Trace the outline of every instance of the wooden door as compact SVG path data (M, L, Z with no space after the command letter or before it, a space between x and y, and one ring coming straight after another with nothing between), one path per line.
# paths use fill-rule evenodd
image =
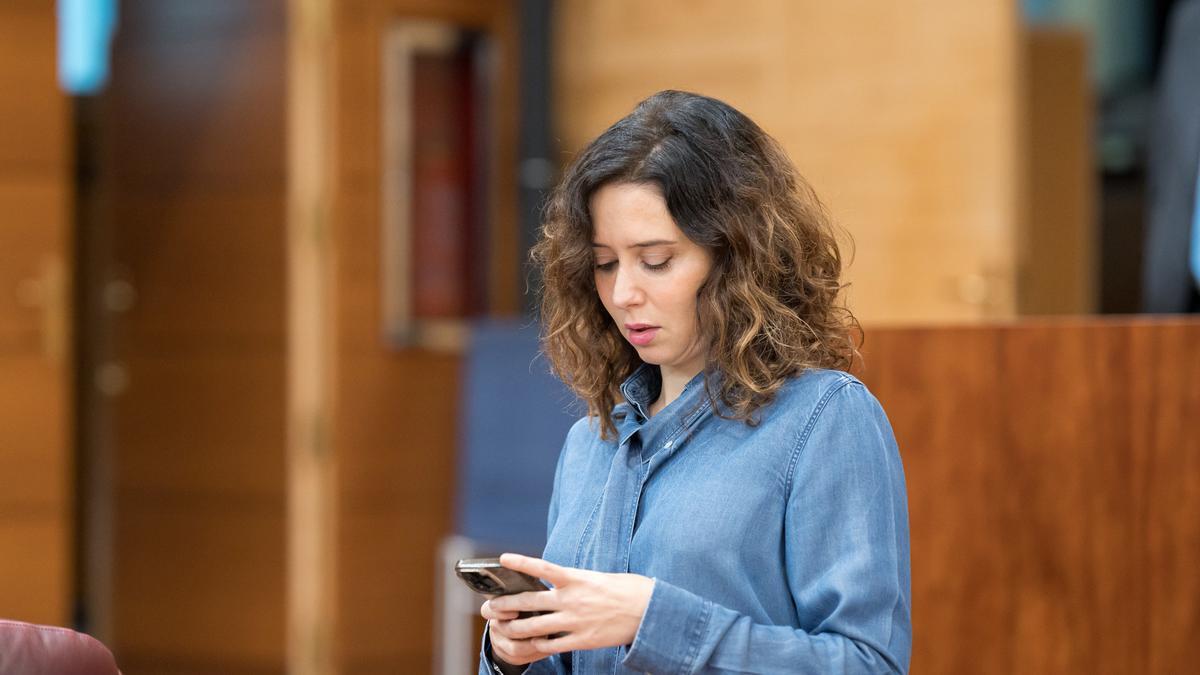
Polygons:
M110 643L125 675L264 674L284 672L285 537L284 450L284 178L283 128L285 11L283 2L125 0L113 46L111 81L96 122L105 140L98 187L106 206L108 267L133 288L136 299L125 311L109 315L112 353L105 357L122 373L122 383L105 403L111 447L114 508Z
M58 88L55 70L55 15L53 3L28 1L0 3L0 164L0 617L60 625L69 623L72 586L72 503L70 495L72 422L68 338L71 199L69 146L68 99Z

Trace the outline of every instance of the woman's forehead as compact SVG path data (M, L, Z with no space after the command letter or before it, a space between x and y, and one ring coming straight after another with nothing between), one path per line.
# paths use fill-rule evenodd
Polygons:
M593 244L620 248L651 245L662 245L679 242L684 237L672 218L665 201L655 186L643 184L619 183L602 186L592 197L590 203L593 228Z

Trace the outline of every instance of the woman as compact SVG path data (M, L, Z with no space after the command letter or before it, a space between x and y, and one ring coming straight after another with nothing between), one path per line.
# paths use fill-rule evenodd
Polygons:
M557 467L544 560L505 553L503 565L549 581L554 590L489 599L480 611L488 622L480 673L898 673L907 671L911 645L909 561L906 498L900 457L885 413L860 382L843 371L853 363L857 323L839 304L841 262L832 228L818 201L776 142L748 118L722 101L684 92L663 90L596 138L573 162L549 203L542 238L533 253L543 273L544 347L554 369L589 405L589 414L570 430Z

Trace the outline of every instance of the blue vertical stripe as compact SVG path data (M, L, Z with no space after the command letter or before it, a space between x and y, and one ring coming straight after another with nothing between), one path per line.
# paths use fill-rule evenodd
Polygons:
M108 79L108 59L109 45L116 26L117 16L117 0L58 0L58 76L60 87L72 94L92 94L103 88Z
M1190 264L1190 269L1193 281L1199 291L1200 289L1200 161L1198 161L1197 172L1197 185L1194 197L1193 214L1193 219L1191 231Z

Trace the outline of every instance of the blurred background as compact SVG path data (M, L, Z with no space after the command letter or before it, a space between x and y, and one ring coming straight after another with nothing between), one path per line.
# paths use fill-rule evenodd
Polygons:
M914 673L1185 673L1200 635L1200 320L1189 260L1200 136L1200 6L1198 0L843 0L7 0L0 4L0 617L79 628L106 642L126 675L474 672L478 603L446 571L456 557L541 548L549 483L564 430L580 413L536 355L536 280L526 263L544 197L571 155L646 96L662 88L689 89L729 101L777 137L853 241L847 300L866 328L864 378L892 417L907 468L913 541Z

